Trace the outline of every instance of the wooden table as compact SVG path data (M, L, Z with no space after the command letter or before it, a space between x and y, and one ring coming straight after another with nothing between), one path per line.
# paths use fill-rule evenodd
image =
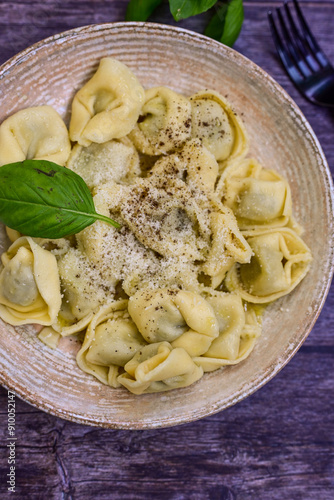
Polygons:
M16 398L16 499L37 499L160 500L334 500L334 290L333 286L324 308L312 332L293 360L266 386L239 404L215 415L190 424L159 430L131 431L99 429L68 422L42 412ZM0 0L0 63L42 38L77 26L123 20L127 1L101 0ZM288 79L276 55L268 28L267 11L281 3L275 1L245 0L245 21L241 34L234 48L259 65L279 82L299 105L318 137L330 164L334 168L333 110L318 108L302 98ZM334 0L302 2L303 10L323 48L334 63ZM7 490L8 450L6 446L7 426L7 390L0 389L0 428L0 469L1 473L0 498L12 498ZM179 23L183 27L201 32L210 16L204 15ZM154 17L154 21L174 24L165 2Z

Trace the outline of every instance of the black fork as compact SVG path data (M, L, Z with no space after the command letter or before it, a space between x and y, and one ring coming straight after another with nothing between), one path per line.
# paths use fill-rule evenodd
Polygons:
M286 2L283 7L275 9L276 15L268 11L268 17L275 45L281 60L286 70L292 81L300 92L309 100L315 104L328 107L334 107L334 69L330 62L319 46L316 40L308 26L297 1L298 0L291 0L294 5L294 9L290 9L290 2Z

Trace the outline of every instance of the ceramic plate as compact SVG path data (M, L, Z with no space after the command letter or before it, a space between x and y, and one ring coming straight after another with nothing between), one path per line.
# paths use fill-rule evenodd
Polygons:
M265 313L262 336L248 359L238 365L206 374L200 381L189 387L164 393L136 396L123 389L111 389L76 367L75 354L79 346L74 339L62 339L58 350L52 350L38 340L33 326L16 328L0 323L0 358L1 382L31 404L54 415L77 422L106 427L140 429L174 425L205 417L235 404L265 384L290 360L308 335L324 303L333 271L333 206L331 177L321 148L310 126L298 108L279 85L261 69L235 51L203 36L178 28L146 23L118 23L84 27L51 37L25 50L0 68L0 121L22 108L45 104L51 105L68 121L71 101L75 93L94 73L102 56L113 56L128 65L146 88L162 84L188 96L201 89L212 88L222 93L242 117L250 137L251 153L265 166L278 170L287 178L291 186L295 216L305 229L303 237L315 258L308 276L292 293L270 306ZM3 246L9 243L3 238Z

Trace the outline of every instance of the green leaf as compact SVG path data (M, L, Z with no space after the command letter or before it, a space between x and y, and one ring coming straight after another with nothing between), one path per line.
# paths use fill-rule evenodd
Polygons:
M243 0L230 0L217 7L216 12L212 18L205 31L204 34L221 42L228 46L232 47L240 33L244 18Z
M145 21L151 16L154 11L162 2L162 0L130 0L127 7L125 19L127 21Z
M228 8L228 4L227 2L218 7L215 13L211 19L204 32L205 35L210 37L216 40L220 41L224 28L227 10Z
M93 199L88 187L80 176L66 168L45 160L24 160L26 161L0 166L0 221L9 227L18 231L27 236L56 239L79 232L97 220L102 220L116 227L121 227L118 223L103 215L96 213Z
M200 14L209 10L212 6L216 4L217 0L169 0L170 10L175 20L176 21Z

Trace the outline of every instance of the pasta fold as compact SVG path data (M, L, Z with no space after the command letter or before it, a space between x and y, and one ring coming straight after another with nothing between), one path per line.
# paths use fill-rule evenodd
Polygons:
M236 292L245 300L252 303L265 303L270 302L291 292L305 276L309 269L312 258L310 250L300 237L292 230L288 228L278 228L245 232L244 234L254 254L249 264L241 264L239 268L235 265L228 273L225 282L228 289Z
M42 248L31 237L21 237L15 241L1 257L3 268L0 274L0 317L8 323L15 326L33 323L49 326L54 322L60 309L61 303L60 284L56 259L52 253Z
M190 139L191 129L191 107L188 99L166 87L157 87L149 89L145 93L145 99L138 122L130 134L130 138L140 152L149 155L158 155L172 152L183 145L186 140Z
M119 183L124 183L131 182L132 179L140 174L138 153L129 139L123 138L118 140L112 140L101 144L93 143L86 147L76 144L72 150L66 166L82 177L91 190L108 182L113 181Z
M83 344L77 355L77 362L80 368L87 373L91 374L104 383L116 387L120 385L116 380L121 367L131 360L137 351L146 345L146 343L139 333L135 325L131 320L127 311L127 300L121 300L100 308L98 312L93 317L87 328Z
M65 124L59 114L50 106L45 105L23 109L8 117L0 126L0 166L29 159L47 160L58 164L64 166L70 154L71 147L67 129Z
M219 323L219 336L212 343L209 348L202 356L193 358L196 363L203 368L204 372L213 371L224 366L233 365L239 363L247 358L252 351L258 338L261 334L261 321L250 304L244 306L239 295L217 292L211 292L211 297L207 298L208 302L212 305Z
M122 186L114 186L114 210L119 211L121 217L139 241L146 247L166 257L178 257L184 260L202 260L207 251L210 237L210 231L208 227L206 214L193 197L191 191L184 182L176 178L168 178L162 179L152 175L153 178L139 179L134 184L123 189Z
M220 164L222 170L226 164L227 160L231 161L237 158L242 158L247 154L249 147L249 142L247 133L243 123L231 107L224 97L214 90L203 90L190 97L192 113L192 125L191 136L202 140L203 145L212 153Z
M108 301L108 291L114 292L114 284L110 282L109 288L96 271L95 272L94 266L83 252L76 248L70 248L68 252L61 256L58 260L59 275L61 280L61 286L64 297L63 306L60 312L60 325L69 326L69 325L85 318L92 313L95 309ZM66 316L70 322L66 322Z
M257 160L253 159L245 159L239 163L235 162L230 166L225 169L220 179L217 191L222 197L225 205L231 208L237 220L239 227L244 230L256 229L262 227L277 227L286 225L292 215L292 205L290 188L288 182L275 171L263 168Z
M223 212L213 212L210 216L212 231L212 242L210 250L206 260L201 266L201 271L211 277L211 285L214 289L221 283L224 278L226 273L236 262L241 263L246 263L250 261L252 254L252 250L248 243L238 228L237 222L232 211L226 207L222 207Z
M192 356L205 352L214 338L218 336L218 323L212 308L205 299L198 294L192 292L174 289L167 289L149 290L145 289L139 291L129 299L128 310L132 319L147 342L152 343L167 341L175 347L182 347Z
M92 143L102 143L126 136L135 125L145 98L144 90L132 71L121 62L109 57L101 58L98 69L93 76L76 94L72 103L72 113L69 130L70 139L74 142L78 142L81 146L88 146Z
M125 372L117 377L117 381L131 392L138 395L145 393L160 392L188 386L192 384L201 378L203 374L203 369L195 364L193 360L185 350L181 348L174 348L167 342L157 342L144 347L124 366Z
M213 193L218 174L218 164L213 155L202 143L199 139L193 139L188 141L179 152L166 156L161 157L154 165L149 174L154 183L154 178L166 179L166 176L177 178L184 181L189 187L201 191Z

